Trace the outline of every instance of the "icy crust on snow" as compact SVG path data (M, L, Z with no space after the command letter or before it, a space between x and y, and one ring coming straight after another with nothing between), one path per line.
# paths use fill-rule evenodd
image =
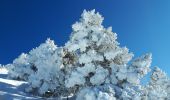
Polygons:
M151 71L150 67L152 60L152 55L148 53L131 61L134 55L129 50L127 47L120 47L117 41L117 34L112 32L112 27L105 28L102 24L104 19L100 14L95 12L95 10L89 11L84 10L79 21L72 25L73 32L71 33L70 40L62 47L57 47L53 40L48 39L38 47L32 50L27 54L23 53L10 64L6 65L9 71L9 75L8 76L14 79L24 80L29 83L29 87L25 88L27 92L35 93L42 96L48 97L52 96L63 97L67 97L71 95L78 100L157 100L170 100L170 80L163 71L162 72L159 68L155 68L152 73L150 81L146 86L141 85L140 81L147 73Z

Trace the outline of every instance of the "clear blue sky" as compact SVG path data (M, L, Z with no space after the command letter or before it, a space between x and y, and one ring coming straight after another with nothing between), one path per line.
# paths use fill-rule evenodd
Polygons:
M118 40L121 44L121 46L126 46L137 56L141 55L148 52L153 52L153 61L152 66L156 65L162 68L166 72L170 75L170 19L170 0L0 0L0 63L5 64L10 63L15 58L23 52L27 52L33 48L39 46L39 44L45 41L49 37L52 39L54 39L57 45L62 46L69 38L71 31L71 25L80 18L80 15L84 9L90 10L95 9L103 15L105 19L104 22L105 27L112 26L114 32L118 33Z

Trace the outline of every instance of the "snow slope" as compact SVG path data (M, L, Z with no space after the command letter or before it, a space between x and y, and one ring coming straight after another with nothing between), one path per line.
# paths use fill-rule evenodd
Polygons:
M0 100L67 100L66 96L65 98L64 96L62 99L58 98L44 98L36 96L34 96L31 94L24 92L26 87L28 86L28 83L23 81L12 80L7 78L8 71L6 71L8 70L4 68L0 68ZM76 98L68 98L68 100L73 100Z
M21 81L11 80L7 78L8 71L4 68L0 68L0 100L35 100L40 99L39 97L35 97L30 95L30 94L24 92L24 88L27 86L27 82Z

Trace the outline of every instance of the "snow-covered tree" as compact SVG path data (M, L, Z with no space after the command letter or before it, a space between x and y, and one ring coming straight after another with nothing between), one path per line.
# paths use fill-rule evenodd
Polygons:
M29 54L25 54L23 52L18 58L14 60L12 64L9 64L5 66L9 69L9 74L8 76L14 79L19 79L28 81L30 85L26 90L30 92L36 91L39 93L37 94L43 95L47 93L48 92L49 94L52 93L59 91L63 91L61 87L62 86L64 85L64 76L61 70L64 68L63 65L62 59L63 51L62 47L58 47L55 45L53 40L47 39L45 43L42 44L38 47L30 51ZM57 92L59 93L55 95L59 95L61 93Z
M104 18L100 14L95 12L95 10L89 11L84 10L79 21L72 25L73 32L71 33L70 40L62 47L57 47L52 40L48 39L42 44L38 47L32 50L27 54L22 54L10 64L6 65L9 69L9 76L15 79L22 79L28 81L29 85L26 91L33 92L39 94L43 96L57 96L59 97L73 95L78 100L170 100L170 82L166 75L158 68L155 69L151 77L151 81L148 85L144 86L140 83L141 79L150 71L150 67L152 60L152 55L149 53L135 59L131 61L132 57L134 56L127 47L121 47L117 41L117 34L113 32L111 27L105 28L102 24Z
M40 46L36 48L31 51L30 50L29 56L29 60L30 64L31 64L36 68L34 68L35 73L31 74L28 78L28 83L29 81L30 87L26 90L33 91L37 90L39 94L43 95L47 93L52 93L57 92L59 95L60 93L56 91L60 91L61 93L61 89L64 84L64 76L61 70L63 69L62 56L63 51L62 47L57 47L52 40L48 39L47 39L45 43L41 44Z
M114 70L115 69L112 65L114 64L118 66L122 66L126 65L128 61L132 58L133 54L129 52L127 48L123 47L124 48L119 47L119 43L116 41L117 37L116 33L113 33L111 27L107 28L107 29L102 26L103 19L104 19L99 13L95 13L95 9L91 11L84 11L79 22L77 22L72 26L73 30L72 34L69 41L66 43L65 48L68 52L72 53L76 56L77 60L75 60L75 64L73 65L72 66L72 70L68 72L68 75L65 82L66 84L67 82L66 87L71 88L76 87L96 85L102 85L100 84L110 83L109 80L110 82L109 76L113 73L111 72L112 66Z
M148 86L146 87L147 89L148 99L151 100L156 100L154 99L163 100L169 100L170 98L170 80L167 76L165 72L164 72L160 69L157 67L155 67L151 76L151 79Z
M90 87L85 88L81 89L77 95L77 100L116 100L115 93L113 86L114 85L108 84L106 84L102 86Z
M22 53L19 57L14 60L12 64L9 64L4 67L8 68L9 72L8 70L8 75L10 78L22 80L28 80L28 76L32 74L33 73L33 69L32 71L31 66L29 62L28 61L28 54Z

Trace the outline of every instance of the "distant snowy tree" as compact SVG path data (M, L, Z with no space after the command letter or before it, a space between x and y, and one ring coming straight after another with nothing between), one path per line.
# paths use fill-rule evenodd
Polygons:
M162 71L162 70L157 67L155 67L151 76L151 79L149 85L147 86L148 98L150 100L156 100L154 99L163 100L169 100L170 98L170 80L166 75L166 73Z
M8 75L10 78L22 80L28 80L28 76L32 74L34 72L31 68L31 66L29 62L28 61L28 54L22 53L19 57L14 60L12 64L9 64L5 66L7 67L9 71L8 70Z
M117 34L112 32L112 27L106 28L102 25L104 18L100 14L95 12L95 10L89 11L84 10L79 21L72 25L73 32L71 33L70 40L62 47L57 47L52 40L48 39L42 44L38 47L32 50L27 54L22 54L10 64L6 65L9 69L9 77L16 79L20 79L28 81L29 86L26 90L33 93L38 94L42 96L48 96L67 97L71 95L77 99L75 100L170 100L170 81L166 74L159 69L160 68L155 68L152 73L150 82L146 86L141 84L142 79L146 74L152 70L150 68L152 60L152 55L149 53L135 59L131 61L134 55L129 50L127 47L121 47L117 41Z

